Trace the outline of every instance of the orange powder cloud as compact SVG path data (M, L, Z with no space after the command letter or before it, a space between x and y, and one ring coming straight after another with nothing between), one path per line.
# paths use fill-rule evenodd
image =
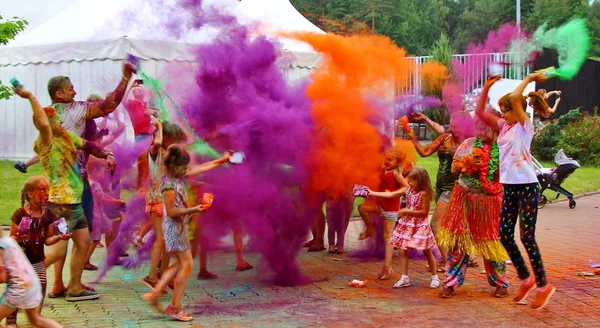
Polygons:
M422 83L422 90L427 93L431 93L440 94L448 76L448 71L447 67L442 64L438 62L433 61L429 61L420 65L420 72Z
M308 43L323 56L323 63L312 72L312 82L307 88L307 96L312 102L311 114L315 124L315 137L317 141L313 153L310 182L312 191L324 192L333 197L344 195L351 191L354 184L363 184L376 187L378 183L378 175L383 159L383 139L379 127L373 126L373 118L379 118L380 123L392 120L391 111L387 112L380 105L376 108L371 100L390 103L390 109L394 98L394 86L408 80L408 74L413 69L411 60L406 59L406 52L395 45L389 38L375 35L355 35L347 37L331 34L294 33L289 36Z

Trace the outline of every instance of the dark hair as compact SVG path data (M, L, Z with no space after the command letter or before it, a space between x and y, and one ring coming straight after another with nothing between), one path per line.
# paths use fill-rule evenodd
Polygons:
M178 125L165 120L165 121L162 122L163 128L163 137L167 137L174 140L176 143L185 142L187 138L182 128Z
M188 165L190 162L190 156L188 152L180 146L176 145L172 145L167 148L167 153L164 159L164 165L167 171L172 173L172 168L184 165Z
M65 76L56 76L51 78L50 78L47 85L47 89L50 97L53 100L55 100L56 94L57 91L61 90L64 86L65 82L70 82L69 78Z

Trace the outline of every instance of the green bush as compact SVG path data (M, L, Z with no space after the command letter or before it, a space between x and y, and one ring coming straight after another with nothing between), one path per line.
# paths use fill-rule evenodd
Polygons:
M585 112L578 121L570 123L560 131L560 137L556 149L563 149L567 155L577 160L582 164L600 167L600 121L597 116L592 116Z
M546 123L545 127L539 131L534 137L532 145L532 153L538 160L545 161L553 161L556 152L560 149L558 145L560 141L561 131L571 123L581 121L582 115L579 108L571 110L567 113L561 116L554 122L550 123ZM570 156L572 154L566 153Z

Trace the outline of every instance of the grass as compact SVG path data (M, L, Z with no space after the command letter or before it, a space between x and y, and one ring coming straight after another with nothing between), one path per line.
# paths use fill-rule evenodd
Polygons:
M26 178L35 175L43 175L42 169L41 165L35 165L29 168L27 174L22 174L13 168L13 162L5 161L0 161L0 202L0 225L9 225L11 217L15 210L20 207L20 190ZM600 168L592 167L582 167L576 171L563 183L563 187L576 195L586 192L590 192L600 190ZM426 168L430 174L434 187L438 162L437 156L434 155L427 158L418 158L416 165ZM556 193L549 191L544 193L549 200L555 200ZM358 215L356 208L363 200L359 197L355 203L354 216ZM554 163L541 163L546 167L554 167ZM434 204L432 204L432 209L434 208Z

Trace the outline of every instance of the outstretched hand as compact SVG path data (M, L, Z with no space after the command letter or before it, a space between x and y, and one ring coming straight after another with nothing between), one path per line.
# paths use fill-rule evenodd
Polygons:
M492 76L487 79L484 85L484 89L488 89L491 88L492 85L501 79L501 76L497 75L496 76Z
M25 99L27 99L33 96L33 94L29 91L26 90L21 87L17 88L13 88L14 92L21 97Z

